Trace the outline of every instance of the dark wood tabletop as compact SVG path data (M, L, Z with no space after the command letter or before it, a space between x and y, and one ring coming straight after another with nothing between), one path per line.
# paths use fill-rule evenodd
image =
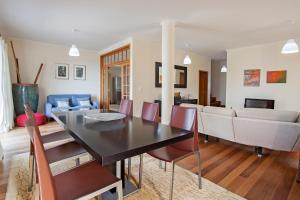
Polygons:
M72 137L85 148L86 148L89 153L103 165L107 165L134 156L168 145L193 137L193 133L191 132L171 127L163 124L150 122L136 117L125 117L124 119L106 122L102 121L97 121L85 118L84 116L87 115L102 112L99 110L90 110L88 111L80 111L58 112L52 114L55 120L69 130Z

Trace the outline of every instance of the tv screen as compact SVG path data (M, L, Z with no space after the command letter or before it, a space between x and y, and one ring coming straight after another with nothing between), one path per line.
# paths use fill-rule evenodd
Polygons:
M261 108L270 109L274 109L274 100L264 99L257 99L245 98L245 102L244 107L247 108Z

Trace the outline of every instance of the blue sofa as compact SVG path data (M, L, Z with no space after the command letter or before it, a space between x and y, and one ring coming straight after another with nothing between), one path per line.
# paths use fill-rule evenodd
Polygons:
M69 103L70 107L68 107L68 110L79 110L82 108L86 108L88 107L86 106L80 106L78 100L79 99L89 99L91 104L92 105L87 108L91 109L98 109L99 107L99 106L98 102L94 101L91 101L91 95L87 94L61 94L57 95L49 95L47 96L47 100L45 104L45 115L49 118L51 118L51 113L54 112L58 112L61 110L57 108L57 103L56 101L60 99L69 99Z

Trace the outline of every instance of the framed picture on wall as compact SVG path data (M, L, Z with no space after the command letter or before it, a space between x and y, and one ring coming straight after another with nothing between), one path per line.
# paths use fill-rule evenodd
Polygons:
M58 79L63 79L68 80L69 78L69 65L67 64L57 63L55 69L55 78Z
M256 87L260 86L260 69L251 69L247 70L244 70L244 86Z
M267 71L267 83L286 83L287 81L287 71L285 70L279 70L277 71Z
M86 80L86 66L84 65L74 65L74 80Z

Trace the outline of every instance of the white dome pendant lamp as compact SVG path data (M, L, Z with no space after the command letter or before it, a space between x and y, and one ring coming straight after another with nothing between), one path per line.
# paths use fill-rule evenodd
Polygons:
M227 68L226 65L223 65L221 69L222 74L223 73L226 73L227 72Z
M186 54L184 58L183 63L184 65L188 65L192 64L191 57L190 59L189 52L189 45L188 44L184 45L186 46Z
M79 50L75 44L72 44L70 49L69 52L69 56L73 57L77 57L81 55L80 54ZM73 41L73 37L74 33L78 31L79 30L73 29L72 30L72 43L75 43Z
M289 39L284 45L282 48L281 53L284 54L292 54L297 53L299 52L299 48L297 43L296 43L295 39Z

